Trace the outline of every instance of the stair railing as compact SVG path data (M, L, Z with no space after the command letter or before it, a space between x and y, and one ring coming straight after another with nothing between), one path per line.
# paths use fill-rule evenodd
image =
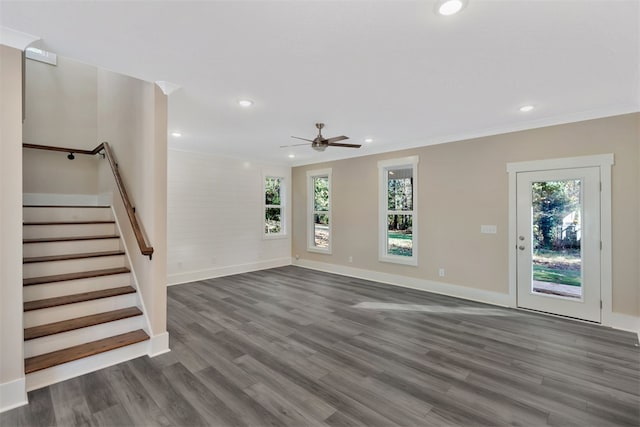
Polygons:
M135 214L135 209L130 200L118 168L118 164L115 160L112 150L107 142L103 142L92 150L77 149L24 143L23 148L26 148L64 152L69 153L68 158L73 159L75 154L96 155L103 151L105 156L109 163L130 222L139 247L142 254L146 256L151 260L154 249L147 243L139 223Z

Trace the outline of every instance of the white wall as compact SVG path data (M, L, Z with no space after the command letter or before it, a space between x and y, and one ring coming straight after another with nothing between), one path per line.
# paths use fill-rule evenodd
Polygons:
M144 233L154 250L152 260L141 254L130 225L108 163L104 161L100 163L99 182L100 193L113 193L113 204L139 285L139 290L150 322L153 352L161 352L167 349L168 337L166 330L166 270L167 254L166 250L167 116L167 98L155 84L103 70L98 70L98 127L98 139L111 145L122 177ZM156 339L163 343L159 348L153 343Z
M32 60L25 60L25 119L23 129L23 141L27 143L82 149L93 149L98 145L97 134L97 68L59 56L56 66ZM23 155L23 192L26 193L25 203L50 203L53 196L61 200L86 200L75 195L97 195L98 190L98 159L90 156L77 155L74 161L67 159L67 153L46 151L33 149L25 149ZM74 195L65 197L60 195Z
M0 411L26 403L23 357L22 290L22 120L22 94L21 90L22 68L22 54L20 50L0 45L0 359Z
M59 56L56 66L32 60L25 60L25 101L24 142L42 145L50 145L86 149L92 149L98 145L97 136L97 68L86 64Z
M168 167L168 283L175 284L290 264L291 249L290 230L284 239L263 239L263 179L264 175L281 176L285 178L286 198L286 218L291 219L291 182L290 167L204 154L169 150Z
M98 195L98 165L100 161L97 157L77 154L74 160L67 159L67 153L40 150L36 149L24 149L22 158L23 166L23 192L30 194ZM53 145L60 146L56 141Z

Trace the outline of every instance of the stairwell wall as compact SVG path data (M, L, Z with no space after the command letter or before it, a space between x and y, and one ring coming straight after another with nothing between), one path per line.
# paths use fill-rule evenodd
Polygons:
M22 108L22 51L0 44L0 237L0 411L25 404L27 400L25 383L23 359L23 331L22 308L23 304L22 285Z
M29 59L25 60L25 117L23 129L23 142L32 144L61 146L80 149L92 149L99 143L97 137L97 68L86 64L63 57L59 57L56 66ZM98 192L98 159L90 156L79 155L72 161L68 159L66 153L29 149L25 149L23 155L23 191L25 195L25 203L40 203L49 204L55 201L73 204L95 204Z
M167 98L154 84L105 70L63 57L58 57L58 65L54 66L30 60L26 61L26 113L24 142L82 149L93 149L102 141L110 142L140 223L154 249L153 260L141 255L107 161L96 156L77 155L74 161L68 160L65 153L28 149L23 149L24 181L23 189L25 202L43 203L96 204L106 202L113 205L126 244L150 325L152 338L152 354L168 347L166 331L166 154Z
M103 70L98 70L97 79L98 106L97 111L97 135L99 141L107 141L112 146L120 172L144 232L154 249L152 260L141 254L107 161L101 162L98 181L99 193L112 193L113 204L131 259L138 282L140 294L150 323L152 343L152 354L168 350L168 336L166 330L166 292L167 274L166 270L167 256L166 240L167 148L167 98L155 84Z
M27 111L25 115L23 139L25 143L61 146L85 149L93 149L97 144L97 68L74 60L58 56L57 66L29 59L25 60L25 104ZM57 154L66 160L62 153Z

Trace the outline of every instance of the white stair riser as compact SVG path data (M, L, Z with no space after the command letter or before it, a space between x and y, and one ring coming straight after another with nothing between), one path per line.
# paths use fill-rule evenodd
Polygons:
M82 375L142 356L148 354L149 345L149 340L141 342L71 362L28 374L26 377L27 391L31 391L52 384Z
M146 321L142 315L25 341L24 346L25 357L32 357L125 333L146 328ZM148 354L150 341L139 343L53 367L27 375L27 387L29 391ZM135 306L140 302L137 293L128 294L26 312L23 316L23 326L27 328ZM131 285L131 274L125 273L99 277L27 286L23 288L24 301L30 301ZM120 267L127 263L124 255L24 264L23 277L28 278ZM94 239L74 241L23 244L23 257L36 257L122 250L121 239ZM50 208L23 208L23 222L113 221L112 208ZM117 234L117 228L114 223L106 224L26 225L23 229L24 239L59 238Z
M61 242L29 243L23 245L23 257L29 257L49 256L91 252L102 252L122 249L120 239L98 239L94 240L72 241Z
M131 283L130 273L119 274L82 279L28 286L23 287L23 298L24 302L68 295L125 286L129 286Z
M137 298L135 293L118 296L60 306L30 311L24 313L24 327L27 328L69 319L91 315L98 313L130 307L137 305Z
M24 357L26 358L47 353L117 335L145 328L144 317L141 315L137 316L83 328L25 341L24 346Z
M23 228L23 238L26 239L52 238L67 237L92 236L103 235L112 235L116 234L115 224L111 223L106 224L76 224L54 225L25 225Z
M71 207L58 208L36 207L27 207L23 209L23 222L41 222L64 221L92 221L113 220L112 212L111 208L93 208Z
M71 260L28 263L23 265L23 278L30 278L53 275L89 271L112 268L121 267L125 267L125 259L124 255L117 255L115 256L105 256L90 258L86 258Z

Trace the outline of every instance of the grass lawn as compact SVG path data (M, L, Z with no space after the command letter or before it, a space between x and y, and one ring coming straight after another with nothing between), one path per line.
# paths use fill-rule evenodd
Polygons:
M558 250L540 249L535 249L533 255L533 279L539 281L574 286L581 286L581 256L580 249L562 249Z
M547 266L533 263L533 279L538 281L549 282L574 286L581 286L581 274L580 270L561 269L553 268Z
M412 234L408 234L400 232L389 232L388 235L389 239L412 240Z
M401 232L388 232L388 254L392 255L407 256L412 256L412 234L409 234Z

